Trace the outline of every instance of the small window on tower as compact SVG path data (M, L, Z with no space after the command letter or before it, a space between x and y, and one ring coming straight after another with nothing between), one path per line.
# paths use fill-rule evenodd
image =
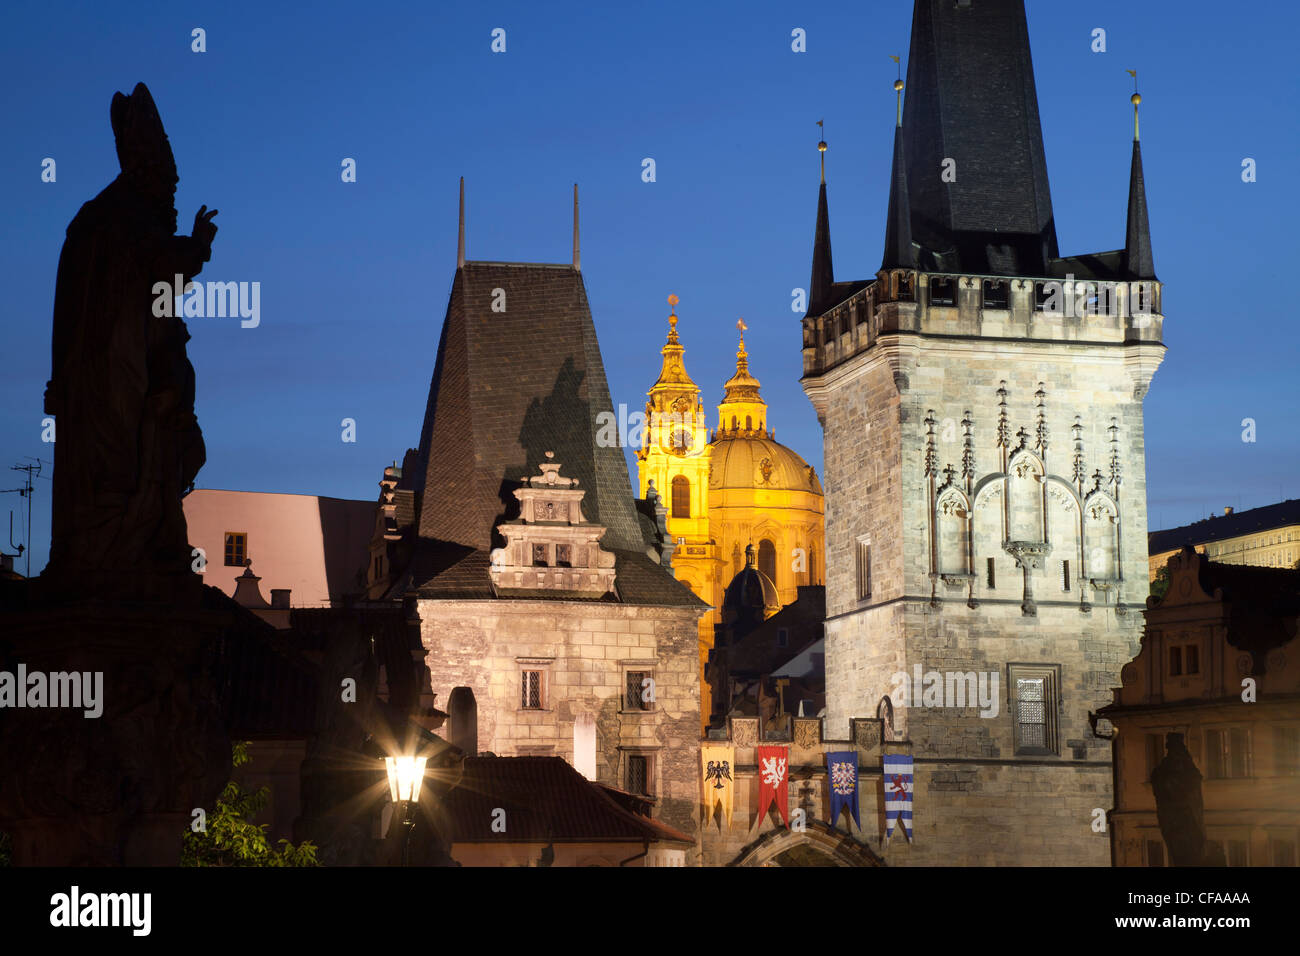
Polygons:
M1069 592L1071 589L1071 585L1070 564L1069 560L1062 560L1062 592Z
M995 564L995 558L988 557L986 567L986 580L988 589L996 589Z
M983 283L983 304L985 309L1008 309L1008 283L1004 280L985 279Z
M687 518L691 517L690 500L690 480L684 476L678 475L673 478L671 483L672 503L672 518Z
M543 672L539 670L522 670L521 709L543 709Z
M955 295L953 282L950 278L942 277L935 277L930 280L930 304L936 306L952 306L955 301Z
M857 588L859 601L871 597L872 591L871 564L871 547L869 539L863 539L858 541L857 554Z
M762 539L759 544L757 556L758 570L775 584L776 580L776 550L773 542L768 539Z
M627 764L627 788L628 792L639 795L648 795L650 791L650 757L643 754L629 754Z
M545 567L549 565L547 551L547 545L543 544L533 544L533 566L538 567Z

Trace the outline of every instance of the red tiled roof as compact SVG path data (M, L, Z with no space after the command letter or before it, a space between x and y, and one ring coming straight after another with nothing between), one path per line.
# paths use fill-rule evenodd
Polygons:
M608 794L605 787L587 780L562 758L549 756L498 757L481 756L465 758L463 778L441 801L446 829L444 836L449 843L584 842L671 842L692 845L695 839L656 820L631 812ZM505 809L505 832L492 832L495 809Z

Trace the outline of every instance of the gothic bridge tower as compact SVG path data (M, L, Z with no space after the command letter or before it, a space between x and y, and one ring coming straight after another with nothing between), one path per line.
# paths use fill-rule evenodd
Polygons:
M1092 735L1087 715L1110 701L1121 667L1137 650L1148 583L1143 398L1163 355L1161 289L1153 267L1134 93L1134 135L1124 247L1112 251L1063 258L1058 251L1023 0L915 0L905 102L900 79L883 260L873 279L834 281L826 185L820 187L808 313L803 320L803 384L824 428L827 604L826 653L828 727L892 706L897 736L911 739L915 755L915 845L891 844L889 862L919 864L1108 864L1109 836L1093 828L1094 810L1112 807L1110 744Z

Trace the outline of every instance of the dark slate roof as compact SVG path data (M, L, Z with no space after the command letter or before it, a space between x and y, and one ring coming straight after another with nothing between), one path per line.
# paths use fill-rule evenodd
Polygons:
M1210 517L1182 527L1152 532L1148 536L1149 554L1159 554L1179 549L1188 545L1192 546L1300 523L1300 499L1290 499L1283 502L1226 515Z
M808 315L819 315L828 308L827 302L831 299L834 282L826 182L822 181L820 185L815 229L813 257L808 299Z
M547 452L552 450L564 476L579 479L584 518L607 527L600 545L616 553L618 597L625 603L704 606L667 571L644 556L646 540L636 511L623 449L598 445L596 415L614 410L581 273L570 265L468 262L456 273L443 327L414 471L418 542L410 568L397 587L418 589L422 596L456 598L492 597L488 573L490 549L505 544L494 528L519 513L512 491L538 472ZM503 298L493 290L504 292L504 312L491 310Z
M1143 171L1139 141L1135 139L1133 145L1128 212L1126 232L1125 267L1129 279L1154 279L1155 275Z
M658 821L628 810L628 801L614 799L607 787L588 781L561 757L545 756L500 757L480 756L464 758L464 772L458 784L446 793L441 802L448 843L589 842L672 842L693 845L693 838ZM493 812L498 807L506 810L507 832L492 832Z
M894 145L886 229L885 246L881 269L909 269L915 267L916 258L913 246L906 165L901 127L895 126Z
M1048 261L1057 255L1057 244L1023 0L977 0L965 6L949 0L915 0L903 124L912 236L933 258L921 265L937 271L1016 275L1045 275ZM944 183L938 173L948 157L957 162L955 182Z

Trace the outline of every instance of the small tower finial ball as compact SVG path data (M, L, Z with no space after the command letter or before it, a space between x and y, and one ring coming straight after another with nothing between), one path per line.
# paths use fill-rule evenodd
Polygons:
M894 89L901 92L904 87L904 83L900 78L894 82Z
M1141 100L1141 95L1135 92L1131 97L1132 104L1136 106L1140 104Z

